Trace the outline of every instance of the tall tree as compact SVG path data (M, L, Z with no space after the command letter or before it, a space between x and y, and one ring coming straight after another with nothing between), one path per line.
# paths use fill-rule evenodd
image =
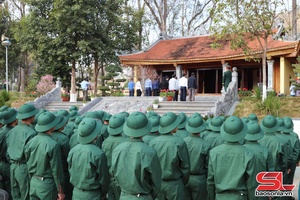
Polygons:
M246 0L215 0L216 4L216 8L210 11L213 17L213 24L211 28L216 39L216 43L220 45L219 41L223 40L229 41L231 45L231 48L236 49L240 48L244 50L245 54L252 58L258 56L262 62L263 86L263 99L265 99L267 94L266 89L267 87L266 66L268 43L268 39L274 32L275 23L280 7L284 3L283 0L271 0L267 1L255 0L250 1ZM249 47L248 42L253 40L256 40L259 44L261 50L258 54L254 54Z

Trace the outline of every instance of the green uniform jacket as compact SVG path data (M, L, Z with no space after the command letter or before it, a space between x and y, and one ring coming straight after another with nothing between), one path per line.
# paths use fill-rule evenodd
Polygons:
M69 138L64 133L55 131L51 133L51 137L58 143L61 149L61 155L62 161L63 171L67 171L68 169L67 160L68 154L70 150L69 143Z
M74 126L74 122L68 122L64 128L63 131L64 134L70 138L72 136L74 132L73 133Z
M117 135L117 136L110 135L102 144L102 148L107 158L107 163L109 170L110 174L112 174L111 167L112 158L112 154L114 150L117 146L123 142L127 141L128 140L121 135Z
M183 129L178 129L176 133L173 135L183 138L188 137L190 134L188 131L187 132L185 128Z
M210 149L214 149L213 148L220 145L224 143L225 141L222 137L220 133L221 132L217 132L211 131L205 138L205 140L209 146Z
M176 180L181 178L184 184L186 184L189 178L190 168L190 162L188 149L186 144L182 138L173 135L169 133L170 134L165 134L158 137L151 141L149 145L155 149L158 155L160 162L162 170L162 180L168 181L169 180Z
M296 138L296 141L295 148L298 153L298 157L296 162L297 164L300 158L300 146L299 137L297 133L293 132L290 134Z
M109 173L107 165L107 161L106 157L104 153L100 148L93 144L79 144L70 150L68 158L68 166L70 177L70 181L74 187L84 190L95 190L100 189L103 196L105 196L108 191L109 185Z
M265 133L263 138L258 141L259 143L260 144L268 148L270 152L271 152L275 167L275 171L281 171L284 173L286 173L287 168L287 164L284 153L285 154L283 146L281 144L280 138L278 137L273 133Z
M25 147L25 155L26 157L28 170L30 178L34 176L49 178L53 178L56 186L57 191L59 191L59 188L62 187L62 183L64 178L61 160L61 152L59 144L48 134L44 133L38 133L38 135L28 142L28 143Z
M193 175L198 175L207 174L208 156L207 158L208 154L209 146L207 145L203 139L197 136L192 135L183 139L186 142L189 153L190 161L190 174Z
M13 161L17 161L26 163L24 153L24 148L27 143L31 139L35 136L36 136L37 132L28 125L21 122L19 122L19 124L12 129L7 133L7 152L9 159Z
M151 194L153 198L157 196L161 186L161 175L162 173L160 163L157 154L154 149L145 144L141 139L129 139L129 141L124 142L117 146L114 151L112 157L112 171L117 183L121 188L123 192L134 195L141 194Z
M255 176L260 172L271 171L275 171L274 164L271 154L267 147L265 147L261 145L256 141L245 141L247 142L243 145L247 148L251 150L254 154L254 160L255 162L253 174ZM251 197L248 199L256 199L255 195L255 191L258 185L258 182L256 182L256 185L252 189L248 196Z
M226 142L226 143L216 147L210 151L209 160L207 184L208 182L208 191L209 199L213 200L216 199L222 199L226 200L233 199L248 199L246 198L241 198L241 195L248 195L249 192L251 192L251 188L255 187L256 182L255 179L256 175L253 174L254 168L254 156L251 150L248 149L237 142L235 143L230 143Z
M228 71L224 72L222 80L222 84L224 85L225 92L226 91L228 86L231 81L232 77L232 73L229 69Z
M78 143L79 145L78 136L78 129L74 129L74 132L69 141L69 145L70 149L71 149L77 145Z
M0 133L0 161L8 162L6 155L7 153L7 133L14 127L8 126L6 125L5 127L1 128Z
M144 136L143 136L142 140L144 141L144 144L145 142L148 146L152 140L159 136L158 134L154 134L150 133Z
M280 132L275 132L275 135L280 138L281 143L283 146L284 151L285 153L284 157L285 161L287 164L287 169L291 169L291 165L292 166L294 162L293 157L293 149L291 143L291 141L287 138Z

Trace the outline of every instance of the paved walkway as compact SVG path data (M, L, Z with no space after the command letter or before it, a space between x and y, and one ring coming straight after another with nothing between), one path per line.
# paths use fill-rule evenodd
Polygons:
M294 190L293 191L293 198L294 196L296 200L298 200L298 191L300 179L300 167L297 167L295 173L294 179L294 183L296 186Z

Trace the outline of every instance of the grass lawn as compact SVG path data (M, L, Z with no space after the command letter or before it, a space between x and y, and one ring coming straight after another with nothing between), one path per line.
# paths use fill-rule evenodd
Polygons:
M8 102L12 108L18 108L25 103L31 101L32 101L37 97L31 96L29 95L24 93L18 92L12 92L10 91L9 93L11 96L10 100Z
M240 103L237 106L233 114L242 118L242 117L246 117L251 113L255 113L258 117L260 121L265 115L270 114L265 110L261 110L258 105L261 100L260 101L256 99L253 97L245 97L240 99ZM281 117L288 116L292 118L300 118L300 97L291 97L287 96L285 97L278 97L280 101L280 108L277 113L279 115L275 117Z

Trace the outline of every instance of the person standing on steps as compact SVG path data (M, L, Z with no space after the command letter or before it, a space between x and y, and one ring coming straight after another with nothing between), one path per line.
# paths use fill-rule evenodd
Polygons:
M145 96L152 96L152 82L150 78L147 78L145 82L145 92L146 92Z
M232 79L232 73L230 69L230 67L227 62L225 65L226 66L226 70L223 75L222 81L222 85L224 86L225 93L227 90L227 88Z
M135 85L133 79L132 77L128 83L129 96L134 96L134 87Z
M141 81L140 83L141 79L139 77L138 80L135 85L137 86L135 86L136 88L137 96L141 96L142 94L142 90Z
M186 74L183 74L181 78L179 79L179 83L178 83L180 90L180 101L186 101L186 96L188 84L186 76Z
M189 78L188 81L189 98L189 101L195 101L195 94L197 87L197 80L195 76L194 71Z
M83 92L83 101L87 101L88 95L88 90L90 86L90 83L88 78L85 78L81 83L81 88Z

